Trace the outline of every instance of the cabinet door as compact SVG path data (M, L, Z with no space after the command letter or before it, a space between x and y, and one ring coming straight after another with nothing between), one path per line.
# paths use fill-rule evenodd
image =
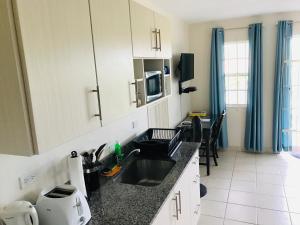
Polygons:
M168 196L155 218L153 220L151 224L152 225L176 225L176 210L175 203L176 200L173 192L171 192Z
M14 5L17 21L19 42L21 49L23 71L26 76L26 83L31 111L34 133L35 143L40 152L47 150L64 143L73 138L88 132L100 126L99 118L93 117L97 112L97 102L96 95L89 90L96 87L95 65L94 61L89 9L88 1L84 0L15 0Z
M157 51L156 52L156 57L163 58L170 58L172 57L171 44L171 25L169 19L166 17L157 13L155 13L155 24L158 31L157 37L158 47L161 49Z
M184 225L189 225L191 224L190 217L190 192L189 186L187 185L190 177L186 168L178 183L176 186L175 193L176 197L177 195L179 199L179 223L177 224Z
M12 12L6 9L11 7L9 0L0 1L0 68L0 142L0 154L27 155L33 155L33 147L31 137L30 126L25 95L22 75L18 56L17 45L15 40L14 23L12 16Z
M191 225L196 225L198 221L200 212L200 180L199 167L199 163L198 150L191 161L188 169L190 178L188 181L188 185L190 189L189 194L190 192L190 211Z
M155 40L156 42L156 35L152 32L155 30L154 15L153 11L139 4L134 1L130 1L131 23L132 34L133 52L133 57L144 57L142 58L151 57L155 57L156 50L154 48L156 45Z
M120 0L91 0L91 10L92 20L95 51L97 70L99 81L101 105L102 123L105 125L118 118L127 114L137 106L134 102L132 98L135 93L134 86L129 84L134 81L133 61L131 40L129 6L128 1Z

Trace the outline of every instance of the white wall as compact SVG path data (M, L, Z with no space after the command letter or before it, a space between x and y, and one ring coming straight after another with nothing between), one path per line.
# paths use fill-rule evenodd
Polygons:
M275 65L276 31L276 25L279 20L291 19L295 21L300 21L300 12L294 12L292 13L285 13L271 14L233 19L226 20L192 24L190 26L190 51L195 53L195 77L193 84L198 87L198 91L192 94L192 108L194 111L203 110L209 110L209 78L210 56L211 30L214 27L220 26L226 29L231 28L247 27L250 23L263 22L263 42L264 80L264 84L263 88L264 92L264 128L265 146L266 150L270 151L272 144L272 130L273 108L274 69ZM229 108L228 114L229 145L240 148L243 148L243 141L245 126L245 109ZM296 28L300 24L295 24ZM240 32L245 32L241 28Z
M25 157L4 155L0 155L0 205L6 204L12 201L22 199L28 200L35 202L37 196L42 188L48 188L65 182L69 179L67 169L66 157L72 150L88 150L92 148L96 148L100 145L106 142L113 144L117 140L123 142L129 139L148 128L147 106L137 110L131 114L107 126L97 130L56 148L46 154L29 157ZM177 80L173 78L173 94L168 100L169 112L171 112L169 118L169 123L171 127L175 126L179 122L186 112L191 110L190 97L186 96L181 99L178 93L178 88ZM174 64L178 59L178 55L182 52L187 51L189 46L188 29L188 25L181 21L175 18L170 16L172 27L172 42L174 58ZM38 173L37 182L22 191L19 187L18 176L29 174L31 173ZM136 121L137 127L132 129L132 121ZM181 107L180 100L182 103L183 113L181 113ZM148 4L152 9L156 7Z

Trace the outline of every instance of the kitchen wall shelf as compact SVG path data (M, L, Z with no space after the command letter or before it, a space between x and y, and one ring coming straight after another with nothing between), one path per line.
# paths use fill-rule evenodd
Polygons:
M171 89L172 91L171 84L172 75L171 64L171 59L162 59L154 58L156 59L148 58L136 58L134 59L133 59L135 84L136 88L136 101L137 107L140 107L144 105L149 104L146 100L147 96L146 83L145 72L150 71L161 71L162 75L162 90L163 94L161 98L163 98L171 95ZM165 70L164 69L166 66L168 69L168 73L165 74Z

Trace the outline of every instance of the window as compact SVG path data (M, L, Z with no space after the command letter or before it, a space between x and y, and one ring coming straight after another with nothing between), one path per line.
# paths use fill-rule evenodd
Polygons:
M300 147L300 100L299 102L300 94L300 35L294 35L292 39L292 56L291 69L292 67L291 74L291 121L292 129L291 127L292 133L292 145L295 149Z
M226 42L224 46L224 50L225 82L225 87L226 103L228 106L233 105L231 106L238 105L247 105L248 76L249 52L249 45L248 41L236 41L234 42Z

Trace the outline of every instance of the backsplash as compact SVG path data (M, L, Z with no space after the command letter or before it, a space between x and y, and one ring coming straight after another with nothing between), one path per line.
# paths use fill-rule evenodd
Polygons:
M0 174L1 181L0 190L0 205L6 204L12 201L21 199L30 200L33 204L41 190L45 188L51 188L56 185L64 183L69 180L68 167L66 157L72 150L83 151L98 147L104 143L112 144L117 140L121 142L125 142L148 128L147 108L146 107L137 110L128 116L121 119L105 127L100 128L95 131L80 137L70 142L56 148L44 154L27 157L7 155L0 155L0 163L1 167ZM21 190L20 187L18 178L22 177L32 175L36 176L35 181ZM101 157L105 157L110 152L105 152ZM135 128L132 124L134 120Z

